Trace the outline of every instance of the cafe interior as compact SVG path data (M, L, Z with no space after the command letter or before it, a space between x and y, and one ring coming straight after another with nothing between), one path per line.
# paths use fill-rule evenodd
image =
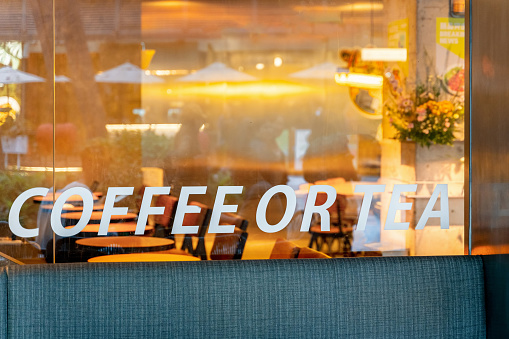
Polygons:
M465 1L447 0L410 1L384 0L271 1L267 0L211 1L85 0L56 2L55 15L38 1L6 0L0 19L0 129L2 148L0 167L0 254L17 263L36 264L75 262L130 262L450 255L465 254L465 140L464 131L465 51ZM14 215L12 206L22 193L34 188L46 188L45 193L28 197ZM367 187L376 187L363 215ZM327 205L324 213L306 213L313 206ZM22 237L13 224L31 232L36 236ZM439 210L448 218L447 228L434 211ZM425 213L432 214L423 227L417 226ZM61 228L60 235L54 232L54 222Z

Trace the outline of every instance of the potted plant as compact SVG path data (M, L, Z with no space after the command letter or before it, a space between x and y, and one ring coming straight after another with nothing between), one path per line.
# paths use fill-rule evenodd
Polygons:
M391 125L396 131L395 138L401 141L413 141L420 146L443 145L452 145L460 128L460 123L464 115L464 103L462 98L458 96L443 98L441 95L441 87L438 79L431 77L426 85L418 85L413 91L407 92L405 88L401 87L399 81L390 81L391 87L391 93L389 101L385 105L386 111Z

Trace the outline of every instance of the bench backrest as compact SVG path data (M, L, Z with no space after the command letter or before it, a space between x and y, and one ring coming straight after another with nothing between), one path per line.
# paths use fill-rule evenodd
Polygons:
M84 264L28 265L7 268L8 282L8 336L14 338L90 338L94 337L115 338L123 337L131 338L206 337L237 338L296 337L309 338L349 337L354 338L480 338L486 336L485 320L483 268L481 257L373 258L314 260L286 260L112 264ZM7 283L3 272L0 284ZM0 313L4 322L6 313ZM5 298L5 293L0 293L0 298Z

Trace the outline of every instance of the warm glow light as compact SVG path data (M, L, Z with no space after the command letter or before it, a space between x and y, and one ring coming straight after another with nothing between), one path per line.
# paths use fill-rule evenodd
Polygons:
M53 172L53 167L43 167L25 166L21 166L18 168L15 166L9 166L12 168L9 168L14 170L14 169L23 171L38 172ZM82 167L55 167L55 172L82 172Z
M274 66L277 67L278 67L282 66L283 62L282 58L280 57L275 57L274 60Z
M191 6L194 4L187 1L180 0L182 1L161 1L147 2L142 5L145 6L164 7L178 7Z
M407 62L407 48L362 48L361 51L361 61L394 61Z
M381 11L384 7L382 3L360 2L362 3L357 3L341 5L337 6L295 6L294 10L301 12L310 11L315 11L319 12L328 11L344 11L353 12L372 11L370 10L377 11Z
M146 71L146 74L149 74L159 76L181 75L186 75L190 73L194 73L195 71L196 70L188 71L190 70L180 69L175 69L173 70L150 70Z
M265 68L265 65L262 63L257 63L256 66L255 66L257 70L261 70Z
M383 85L383 77L379 75L364 74L358 73L347 73L344 72L340 73L335 73L335 80L337 84L342 85L354 87L365 88L381 88Z
M174 89L174 94L191 95L197 95L223 97L243 97L256 96L275 97L285 95L295 95L313 92L314 88L307 86L280 81L258 81L260 82L242 83L231 83L213 84L197 86L193 86L180 89Z
M155 50L153 49L145 49L141 51L141 67L142 69L146 69L148 68L153 57L155 53Z
M172 136L176 134L180 130L181 124L107 124L106 128L108 132L131 131L135 131L144 132L149 130L153 131L157 134Z

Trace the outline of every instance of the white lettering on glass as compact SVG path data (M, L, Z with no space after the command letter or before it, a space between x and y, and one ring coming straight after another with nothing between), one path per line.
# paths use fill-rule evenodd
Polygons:
M21 226L19 219L20 211L23 204L30 198L36 196L45 196L49 193L49 188L37 187L28 190L19 195L15 200L12 205L9 214L9 226L12 233L20 237L28 238L29 237L36 237L39 232L39 228L27 229Z
M415 192L417 189L417 184L396 184L394 186L390 202L386 220L384 230L408 230L410 222L395 222L396 214L398 210L404 211L406 210L410 210L412 205L411 203L404 203L400 202L400 197L402 192Z
M200 213L201 209L199 206L192 205L188 205L189 195L194 194L205 194L207 187L205 186L185 186L182 187L178 203L173 227L172 234L197 234L199 230L199 225L193 225L183 226L184 219L185 213Z
M171 187L146 187L144 191L136 228L135 235L144 235L146 226L147 225L148 215L160 215L164 214L164 207L152 207L151 204L153 195L169 195Z
M51 215L51 225L53 230L57 235L65 237L72 236L80 232L88 224L93 208L93 194L85 188L75 187L63 192L55 202ZM285 228L293 217L296 207L296 193L292 188L286 185L280 185L270 188L260 199L256 213L256 220L260 229L267 233L277 232ZM330 216L327 210L336 201L336 192L333 186L326 185L314 185L310 187L304 211L300 232L309 232L313 212L320 214L322 231L330 230ZM449 215L448 188L447 184L437 184L416 227L417 231L424 228L429 218L440 218L441 229L449 229ZM194 194L206 194L207 186L183 186L181 192L177 207L172 234L198 234L199 225L183 225L185 213L200 213L201 207L193 205L188 205L189 195ZM234 225L219 225L222 213L236 213L239 205L225 205L225 198L227 194L242 194L243 186L219 186L217 192L209 227L209 233L234 233ZM16 198L9 213L9 226L13 234L22 237L35 237L40 232L38 228L27 229L20 224L19 217L21 208L28 199L35 196L46 196L50 189L37 187L25 191ZM406 230L409 226L409 222L395 222L397 211L411 210L412 204L400 202L401 192L414 192L418 189L416 184L394 185L385 224L384 230ZM125 215L128 207L114 207L115 198L119 195L132 195L135 187L110 187L107 193L98 235L107 235L110 220L112 215ZM164 214L164 207L152 207L151 202L154 195L161 194L169 194L171 187L147 187L142 200L135 234L139 235L144 233L148 215L159 215ZM364 193L358 218L357 231L365 231L369 212L375 193L384 193L386 185L356 185L354 193ZM80 195L83 200L83 213L77 225L67 230L61 222L61 213L65 202L72 195ZM278 193L285 194L287 203L285 213L279 223L271 226L267 221L267 210L270 200ZM326 203L315 207L318 192L324 192L327 196ZM440 211L432 210L440 197Z
M321 231L330 231L330 215L327 209L331 207L336 200L337 194L335 188L331 186L325 185L314 185L310 187L305 207L300 232L308 232L310 227L312 215L317 212L320 216ZM327 199L325 203L319 206L315 206L317 196L319 192L323 192L327 194Z
M225 212L236 213L239 205L224 205L224 201L227 194L242 194L243 186L219 186L217 192L209 227L208 233L233 233L236 225L219 225L221 213Z
M429 200L419 221L416 227L416 230L423 229L427 223L428 219L433 217L440 218L441 229L449 229L449 215L448 192L448 188L446 184L437 184ZM437 201L439 194L440 196L440 211L434 211L433 208Z
M364 231L366 226L369 213L374 193L381 193L385 192L385 185L356 185L354 193L364 193L364 196L362 202L357 224L357 231Z
M279 185L271 188L264 194L260 200L256 213L256 221L259 228L263 231L267 233L274 233L279 231L283 229L288 225L292 218L295 212L296 206L296 195L294 190L290 187L286 185ZM283 193L286 197L286 208L285 213L280 222L274 225L268 224L266 217L266 213L269 201L276 193Z
M94 199L92 193L87 189L83 187L73 187L63 192L55 202L51 214L51 226L54 232L58 235L64 237L74 236L83 230L88 223L92 214L93 210ZM80 219L74 227L67 229L62 224L61 219L61 215L63 207L68 198L73 195L80 195L83 201L83 211Z
M113 215L125 215L129 212L127 207L114 207L115 199L117 195L132 195L134 191L134 187L109 187L107 193L106 200L105 200L103 212L100 224L99 229L98 235L107 235L111 217Z

